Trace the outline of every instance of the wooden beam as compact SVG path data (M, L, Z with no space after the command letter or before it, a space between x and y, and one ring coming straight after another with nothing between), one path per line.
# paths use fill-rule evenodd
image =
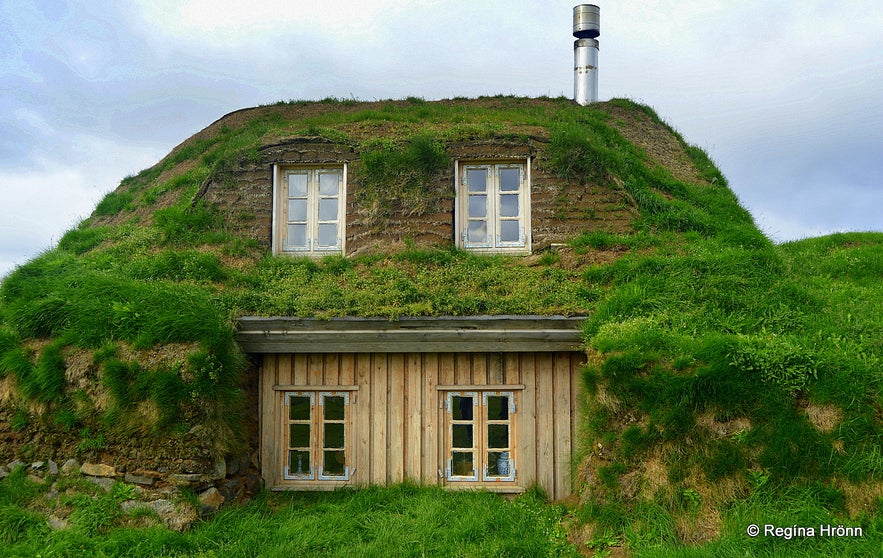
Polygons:
M529 316L477 316L468 318L404 318L397 320L342 318L328 320L281 318L243 317L239 321L235 337L243 351L250 353L331 353L486 352L551 352L579 350L582 343L581 325L584 318Z

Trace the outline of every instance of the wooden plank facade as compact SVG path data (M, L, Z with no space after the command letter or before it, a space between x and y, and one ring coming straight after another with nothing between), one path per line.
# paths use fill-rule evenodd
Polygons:
M281 350L284 338L264 338L272 352L264 352L260 373L261 463L265 486L275 490L324 490L346 485L385 484L408 480L463 489L484 489L502 492L519 492L535 483L556 499L570 494L572 468L576 447L580 393L579 371L586 357L574 349L579 343L578 319L563 322L548 318L524 318L435 321L441 340L457 329L464 333L466 350L434 351L432 339L410 345L411 351L391 350L315 352L316 330L337 331L337 341L344 344L350 332L361 332L381 349L385 348L377 330L392 329L400 333L402 322L325 321L318 325L302 321L288 330L288 351ZM239 341L249 352L263 352L248 331L281 324L268 318L240 325ZM482 331L502 340L507 330L516 334L490 352L473 349ZM417 331L432 338L429 319L405 320L405 331ZM567 323L571 341L548 342L550 331L561 331ZM523 341L530 326L539 334L532 343ZM388 347L399 348L400 339L392 335ZM552 328L545 330L537 325L545 319ZM469 323L469 331L456 327Z

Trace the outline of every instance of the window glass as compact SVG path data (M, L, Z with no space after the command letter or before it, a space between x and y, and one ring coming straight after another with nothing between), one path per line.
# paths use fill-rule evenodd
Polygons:
M516 168L501 168L499 172L500 178L500 190L505 192L518 191L520 187L520 169Z
M301 447L305 448L311 446L310 433L311 425L308 423L290 423L289 445L292 447Z
M475 471L472 452L462 452L458 451L452 453L451 473L455 476L470 476L474 475Z
M308 396L291 396L289 399L289 416L290 420L310 420L311 410L311 398Z
M324 248L337 246L337 225L332 223L328 224L319 224L318 231L319 235L319 246Z
M505 217L517 217L519 214L519 198L518 194L506 194L500 196L500 216Z
M327 448L340 448L344 447L344 423L325 423L324 428L324 438L323 445Z
M336 220L338 216L338 202L337 198L323 198L319 200L319 221L327 221Z
M339 173L319 173L319 193L324 196L337 196L339 189Z
M290 247L307 247L306 225L293 224L295 225L288 225L287 245Z
M342 396L324 396L324 420L344 420L345 414L345 398Z
M509 397L505 395L488 395L486 398L486 404L487 418L490 420L507 420L509 411Z
M487 223L484 221L470 221L467 233L467 241L474 243L482 243L487 241Z
M487 195L470 195L468 202L468 216L471 218L479 218L487 216Z
M489 424L488 426L487 447L496 449L501 448L509 448L509 428L508 424Z
M509 451L504 451L502 452L488 452L487 476L492 477L508 477L510 474Z
M288 206L288 221L293 222L306 222L307 218L307 200L305 199L290 199Z
M519 229L519 221L510 220L508 221L502 221L500 225L500 240L504 242L516 242L520 240Z
M346 474L345 451L339 450L327 450L323 452L323 475L330 476L343 476Z
M470 396L454 395L451 397L452 401L452 414L454 420L473 420L473 397Z
M310 452L307 450L289 450L288 469L289 475L304 476L310 475Z
M469 169L467 172L467 176L468 192L483 192L487 191L487 170L482 168L483 169Z
M288 196L291 197L307 197L308 174L304 173L290 173L288 176L288 189L289 187Z
M459 448L473 448L473 425L469 424L454 424L452 427L452 447Z

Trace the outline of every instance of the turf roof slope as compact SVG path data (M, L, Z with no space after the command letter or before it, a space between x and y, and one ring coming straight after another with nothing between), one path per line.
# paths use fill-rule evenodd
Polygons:
M707 156L686 142L647 107L622 99L580 108L568 100L499 97L428 102L418 99L365 103L335 100L284 103L231 113L184 142L155 166L125 180L99 204L93 215L49 250L8 275L0 289L0 368L5 429L15 432L0 450L41 459L48 440L59 454L72 451L94 456L128 444L133 435L200 448L198 454L177 453L182 469L195 460L237 452L248 445L249 415L243 402L254 378L242 378L243 360L232 340L233 323L239 315L363 316L515 314L586 314L587 372L586 452L575 468L583 503L578 514L590 533L612 533L615 540L639 536L627 526L660 509L667 519L651 531L661 542L701 540L720 533L725 505L767 490L796 486L815 491L833 511L863 522L879 516L883 462L880 417L881 316L881 264L883 236L870 234L827 237L776 247L760 233ZM565 183L596 183L618 192L636 217L628 230L598 230L598 216L587 214L585 231L571 239L567 249L524 257L480 256L452 249L414 246L349 258L278 258L228 225L237 218L197 201L201 186L260 156L260 148L291 138L318 138L359 149L366 184L407 174L420 195L421 179L446 166L444 146L459 141L531 141L542 147L538 161ZM420 197L406 185L380 202L400 206Z

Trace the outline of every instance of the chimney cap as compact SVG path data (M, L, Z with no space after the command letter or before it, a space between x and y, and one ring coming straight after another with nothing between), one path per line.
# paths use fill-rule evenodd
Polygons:
M573 36L580 39L594 39L600 35L600 10L599 6L592 4L582 4L573 7Z

